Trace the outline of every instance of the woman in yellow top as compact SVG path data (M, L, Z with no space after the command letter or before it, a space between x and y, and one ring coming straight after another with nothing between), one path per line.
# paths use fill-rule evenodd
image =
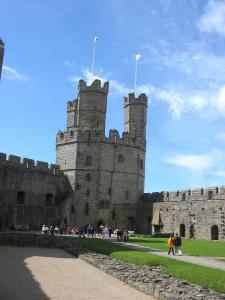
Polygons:
M174 244L174 240L173 235L170 235L170 236L167 242L168 248L169 248L168 255L170 255L171 250L174 256L175 255L174 250L175 245Z

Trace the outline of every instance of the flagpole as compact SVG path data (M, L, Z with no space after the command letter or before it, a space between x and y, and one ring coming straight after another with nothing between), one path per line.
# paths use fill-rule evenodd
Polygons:
M92 72L91 70L92 73L91 82L93 82L94 72L94 68L95 58L95 54L96 44L97 38L95 35L94 42L93 50L92 65Z
M135 76L134 89L135 95L136 93L136 88L137 78L137 74L138 60L140 59L141 55L140 54L136 54L135 57L135 62L136 60L135 65Z

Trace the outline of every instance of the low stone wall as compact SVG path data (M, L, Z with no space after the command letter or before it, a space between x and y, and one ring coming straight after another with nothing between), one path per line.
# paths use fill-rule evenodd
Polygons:
M84 249L80 244L79 240L69 236L53 236L29 233L7 232L0 232L0 245L25 246L29 246L55 248L61 248L75 256L79 256L79 257L92 265L124 282L129 285L149 295L151 295L160 300L217 300L225 300L225 294L219 293L213 291L172 277L162 273L162 267L156 266L139 266L115 259L108 256L93 252L87 249Z

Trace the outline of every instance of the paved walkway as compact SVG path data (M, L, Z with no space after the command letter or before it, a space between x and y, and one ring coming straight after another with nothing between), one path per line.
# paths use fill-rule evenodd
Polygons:
M0 246L0 299L3 300L94 300L148 300L153 300L154 298L138 291L113 277L103 272L80 259L74 257L62 250L58 249L33 248L21 247Z
M151 248L146 247L131 243L128 243L118 242L114 240L110 240L112 243L117 244L120 246L126 247L130 249L141 251L169 258L186 262L190 263L204 266L216 269L225 271L225 263L224 261L220 261L220 259L225 259L224 257L203 257L184 255L180 256L174 255L168 255L165 251L157 249Z

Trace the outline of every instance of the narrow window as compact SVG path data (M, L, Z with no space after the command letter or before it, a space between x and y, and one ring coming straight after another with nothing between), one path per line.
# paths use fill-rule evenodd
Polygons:
M112 220L115 220L116 214L114 210L112 213Z
M87 155L86 158L86 166L91 166L92 161L92 157L89 155Z
M144 160L140 159L140 169L143 169L143 161Z
M84 213L87 217L89 214L89 203L86 202L84 208Z
M112 191L111 186L108 190L108 194L111 195Z
M188 196L191 196L191 190L189 188L188 192Z
M92 174L88 173L86 175L86 179L89 183L91 180L91 175Z
M186 196L184 192L182 195L182 201L185 201L185 196Z
M202 187L201 191L201 195L205 194L204 193L204 189Z
M218 194L219 193L219 189L217 185L216 190L216 194Z
M71 138L74 137L74 131L70 131L70 136Z
M79 190L80 188L80 184L78 182L76 185L76 190Z
M125 199L128 200L129 198L129 191L126 191L125 194Z
M17 204L22 205L25 203L25 192L21 191L20 190L17 194Z

